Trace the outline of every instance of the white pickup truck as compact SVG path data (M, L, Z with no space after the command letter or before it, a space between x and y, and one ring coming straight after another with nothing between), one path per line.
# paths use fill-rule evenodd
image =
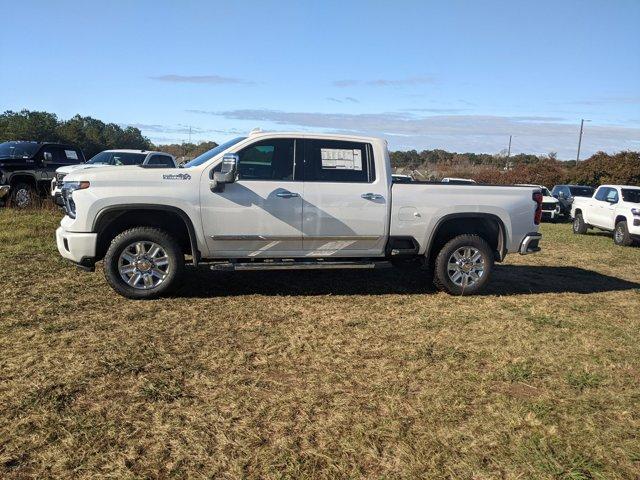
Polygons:
M575 197L571 207L571 215L573 219L573 231L577 234L585 234L588 228L595 227L602 230L614 232L613 238L616 245L630 246L634 240L640 240L640 187L619 185L601 185L595 192L592 197Z
M324 134L252 132L249 136L236 138L205 153L180 168L112 167L71 172L64 179L62 191L66 214L56 232L59 254L87 270L93 270L96 261L103 259L106 280L118 293L131 298L149 298L164 294L180 283L186 255L194 266L205 263L215 270L343 268L378 268L411 258L434 272L435 286L453 294L475 294L488 282L495 261L502 261L507 253L517 252L525 254L539 251L542 194L538 188L434 183L394 183L385 139Z

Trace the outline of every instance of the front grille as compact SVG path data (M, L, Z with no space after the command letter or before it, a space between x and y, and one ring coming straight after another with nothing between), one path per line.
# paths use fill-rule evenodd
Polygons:
M543 202L542 205L542 210L548 210L546 211L554 210L556 209L557 203L553 202Z

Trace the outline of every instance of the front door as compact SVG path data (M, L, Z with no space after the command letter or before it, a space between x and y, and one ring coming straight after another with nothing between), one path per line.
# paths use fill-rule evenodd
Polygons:
M302 252L302 181L296 173L302 169L295 167L295 158L302 155L296 151L300 144L299 140L288 138L277 138L255 142L239 151L238 178L235 183L226 184L222 192L214 192L210 189L213 167L201 178L201 210L204 233L211 257L276 257L299 256Z
M303 218L302 226L303 234L303 246L306 256L324 257L329 256L380 256L384 254L388 224L389 190L386 179L376 175L372 145L368 143L315 139L305 139Z

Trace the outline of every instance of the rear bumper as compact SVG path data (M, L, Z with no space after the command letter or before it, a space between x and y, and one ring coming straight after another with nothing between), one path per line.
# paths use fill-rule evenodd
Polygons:
M10 187L9 185L4 185L0 186L0 198L2 198L6 196L9 193Z
M63 227L59 227L56 231L56 239L58 251L62 257L80 265L86 265L93 262L96 253L97 233L88 233L68 232Z
M539 246L539 242L542 238L542 234L535 232L531 232L525 236L521 244L519 251L520 254L524 255L538 252L542 249Z

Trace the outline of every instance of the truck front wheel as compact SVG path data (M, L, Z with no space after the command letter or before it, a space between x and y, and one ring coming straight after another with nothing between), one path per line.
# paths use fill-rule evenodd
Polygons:
M488 281L494 265L494 259L492 249L484 239L476 235L461 235L454 238L445 244L438 254L435 261L434 284L439 289L454 295L469 295L477 293L483 288Z
M587 228L588 228L585 222L581 213L577 213L573 221L573 230L574 234L584 234L587 232Z
M125 231L114 238L111 243L104 258L104 273L107 281L114 290L125 297L135 299L146 299L155 298L169 292L177 285L178 281L184 270L184 256L178 242L168 233L159 229L148 227L137 227Z
M626 221L621 221L616 224L614 232L614 244L621 246L629 246L633 244L633 240L630 235L628 229Z
M15 208L24 209L38 205L39 199L36 189L30 183L19 183L14 186L12 186L10 192L9 205Z

